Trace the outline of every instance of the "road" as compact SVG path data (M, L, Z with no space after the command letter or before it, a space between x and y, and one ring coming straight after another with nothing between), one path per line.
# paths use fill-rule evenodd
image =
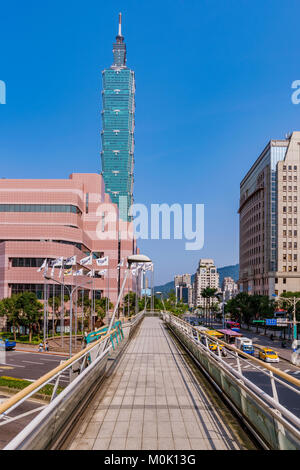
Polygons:
M272 391L269 373L264 367L264 362L261 360L261 366L253 363L250 358L249 359L244 359L239 355L241 369L244 376L251 381L265 392L272 396ZM276 382L276 387L280 403L288 409L300 419L300 404L299 395L289 389L282 384ZM300 368L294 365L286 359L280 359L279 363L272 363L271 365L286 373L292 377L300 379ZM251 338L252 336L253 343L265 344L265 345L274 347L275 352L276 348L268 338L252 333ZM236 370L238 370L238 366L236 358L227 350L228 356L221 358ZM219 329L221 324L214 323L211 328ZM258 357L259 348L255 348L255 357ZM247 331L243 331L246 337ZM280 379L284 383L284 379Z
M6 351L6 363L0 363L0 376L8 376L32 381L36 380L60 364L61 360L66 360L66 356L62 356L36 352L14 351ZM60 385L63 386L67 385L68 381L68 373L63 373L60 381Z

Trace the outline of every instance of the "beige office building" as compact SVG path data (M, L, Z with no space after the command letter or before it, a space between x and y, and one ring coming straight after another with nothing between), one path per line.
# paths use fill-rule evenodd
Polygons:
M284 140L271 140L243 179L240 185L240 205L239 209L240 221L240 257L239 290L245 292L272 296L287 291L300 291L300 240L299 236L300 190L300 132L294 132Z
M206 305L206 301L201 294L202 290L208 287L215 288L219 291L219 275L216 267L214 263L213 259L200 259L197 271L194 276L193 293L193 303L194 307L203 307ZM210 302L213 303L219 299L213 297Z

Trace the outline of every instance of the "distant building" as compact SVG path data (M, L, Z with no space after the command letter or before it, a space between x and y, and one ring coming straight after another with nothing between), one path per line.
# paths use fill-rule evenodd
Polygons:
M224 301L227 301L233 298L237 295L238 291L238 286L236 282L230 277L225 277L223 280L222 287L222 291L224 295Z
M126 66L126 46L121 30L121 13L119 19L119 28L117 37L113 47L113 52L114 60L112 66L102 72L103 81L102 102L103 100L102 121L102 149L101 153L102 169L106 192L109 193L112 202L118 204L120 213L120 218L126 221L133 218L128 215L128 211L133 202L133 182L134 158L135 94L135 72Z
M240 257L239 288L242 292L272 296L289 291L299 291L300 279L300 237L299 224L300 202L300 132L294 132L284 140L271 140L264 149L241 182L240 187L240 205L239 209L240 221Z
M200 259L197 271L195 274L193 288L193 307L205 307L205 300L201 294L202 290L208 287L215 288L219 291L219 275L216 267L214 263L213 259ZM215 302L218 300L216 297L211 300L211 302Z
M175 275L174 280L175 291L177 300L186 303L191 307L192 305L192 294L191 275L189 274L184 274L182 275Z

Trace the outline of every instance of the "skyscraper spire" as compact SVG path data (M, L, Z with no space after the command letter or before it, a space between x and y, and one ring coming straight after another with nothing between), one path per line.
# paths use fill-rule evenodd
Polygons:
M119 16L119 23L118 36L121 37L122 37L121 29L122 21L122 14L120 11Z
M123 14L119 13L119 17L118 34L116 37L116 42L113 46L114 62L113 67L126 67L126 46L124 42L124 38L122 35L122 15Z

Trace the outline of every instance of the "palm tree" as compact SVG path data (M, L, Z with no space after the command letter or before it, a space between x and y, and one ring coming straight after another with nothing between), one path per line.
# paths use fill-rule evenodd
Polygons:
M208 318L207 311L207 302L209 299L209 306L210 308L212 298L215 297L217 290L216 288L207 287L203 289L202 288L201 295L205 300L205 322L207 323Z

